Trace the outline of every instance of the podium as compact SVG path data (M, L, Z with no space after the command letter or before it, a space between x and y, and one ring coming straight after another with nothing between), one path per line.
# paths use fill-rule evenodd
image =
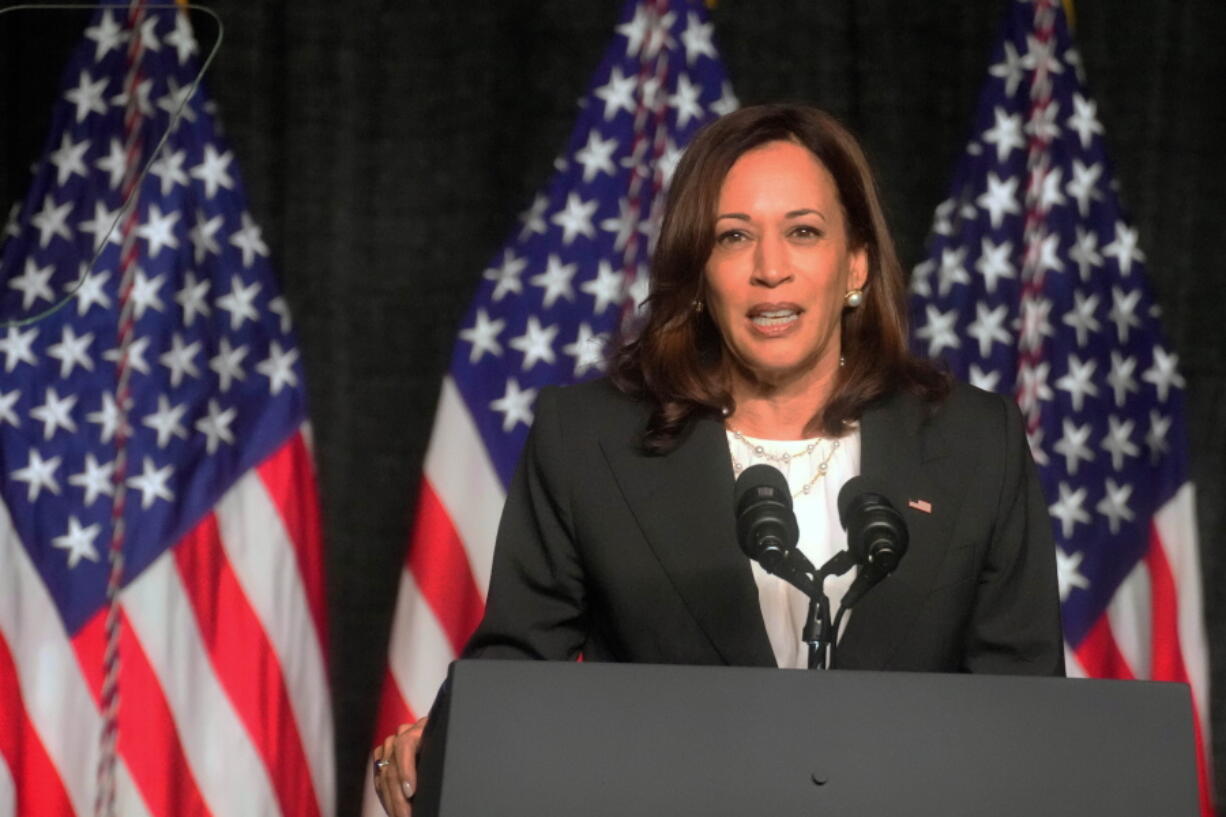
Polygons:
M1091 817L1198 817L1191 697L1185 684L936 674L502 661L455 662L424 739L414 817L583 815L587 817L760 815L855 815L925 817Z

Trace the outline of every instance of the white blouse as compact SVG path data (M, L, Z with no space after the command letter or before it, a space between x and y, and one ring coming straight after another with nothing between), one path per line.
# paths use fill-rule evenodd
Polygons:
M860 471L860 433L858 428L838 440L819 438L800 440L765 440L727 432L727 438L736 477L752 464L765 463L778 469L786 478L791 489L799 531L799 549L818 568L848 545L846 535L839 522L837 499L842 486ZM763 619L778 666L784 668L808 668L808 645L801 640L808 614L809 600L805 595L785 581L768 573L755 560L752 564ZM824 587L830 602L832 620L857 571L853 569L842 576L827 578ZM847 626L848 613L841 624L840 636ZM818 468L824 461L828 465L823 476Z

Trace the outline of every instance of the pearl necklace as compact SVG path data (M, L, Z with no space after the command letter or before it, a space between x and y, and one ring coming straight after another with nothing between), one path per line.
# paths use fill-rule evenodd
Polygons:
M789 467L794 460L811 455L825 442L830 442L830 447L818 464L813 474L800 490L792 493L794 499L809 494L816 483L828 472L830 460L841 444L837 439L828 441L823 438L819 438L808 444L804 449L793 452L785 452L778 454L768 451L760 444L756 444L730 425L726 429L741 443L751 450L755 456ZM739 476L746 466L742 465L736 456L731 455L735 476Z

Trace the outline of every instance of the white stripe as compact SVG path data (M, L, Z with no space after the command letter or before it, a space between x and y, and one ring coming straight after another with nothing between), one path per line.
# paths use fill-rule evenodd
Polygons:
M214 673L184 587L174 564L172 551L163 552L124 592L121 599L134 631L159 680L187 758L209 811L218 817L247 814L280 815L280 808L265 766Z
M1186 482L1171 500L1158 510L1154 518L1154 526L1174 578L1178 603L1178 627L1181 653L1197 707L1206 748L1210 747L1209 722L1209 707L1208 652L1204 627L1202 600L1202 587L1193 484Z
M14 530L7 507L0 502L0 631L12 654L27 714L52 764L56 767L75 813L84 817L92 814L101 719L54 604ZM117 765L116 812L134 817L149 817L149 810L135 788L123 759Z
M1088 674L1078 659L1074 651L1070 646L1066 640L1064 646L1065 666L1066 676L1070 678L1088 678Z
M444 378L424 468L424 478L428 479L451 519L468 554L468 561L483 597L488 587L494 544L505 495L501 482L490 460L470 413L451 376Z
M16 814L17 808L15 784L7 763L2 755L0 755L0 817L6 817Z
M215 510L224 552L275 653L282 671L321 813L329 816L335 808L335 774L333 725L325 664L320 639L301 578L295 549L272 497L255 470L251 470L222 497Z
M1150 576L1147 562L1143 558L1133 568L1113 596L1106 612L1109 628L1119 650L1136 679L1149 679L1152 674L1152 597Z
M416 585L409 570L403 569L402 573L389 652L389 669L404 700L419 718L427 713L446 674L448 664L455 656L444 631Z

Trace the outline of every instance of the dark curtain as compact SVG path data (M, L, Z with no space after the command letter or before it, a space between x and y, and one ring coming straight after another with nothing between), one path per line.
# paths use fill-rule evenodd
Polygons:
M571 127L575 105L612 34L621 0L503 0L487 3L442 3L425 0L296 0L292 3L220 0L212 5L226 22L224 45L209 80L295 315L308 373L327 536L331 645L342 815L357 814L396 586L438 387L463 310L486 264L545 178ZM1226 306L1220 244L1226 217L1226 108L1220 101L1226 70L1221 42L1226 9L1218 0L1152 0L1146 3L1082 0L1076 4L1078 41L1124 197L1137 223L1156 293L1187 381L1193 477L1196 482L1210 644L1226 644ZM720 0L713 11L718 45L742 103L789 99L813 102L839 115L862 137L876 166L905 263L916 263L968 130L1005 1L809 0ZM0 111L0 191L6 204L23 195L26 172L42 141L64 54L81 29L44 24L38 37L14 36L9 18L0 16L0 69L6 79ZM1213 663L1217 789L1226 793L1226 660L1225 651ZM196 17L202 40L211 41L212 22Z

